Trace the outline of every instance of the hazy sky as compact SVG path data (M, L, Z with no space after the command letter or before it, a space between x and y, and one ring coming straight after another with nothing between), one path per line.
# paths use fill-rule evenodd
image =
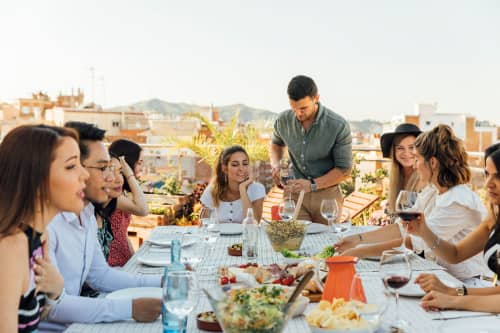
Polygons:
M414 102L437 102L441 112L471 113L482 119L494 120L500 125L500 0L439 1L411 0L364 1L226 0L153 0L129 1L121 0L43 1L0 1L0 100L9 101L41 89L54 96L60 91L68 93L72 87L82 87L90 100L91 94L90 66L95 68L95 97L97 102L106 106L130 103L154 97L174 102L221 105L239 102L278 112L288 107L286 88L289 79L298 73L312 76L318 84L322 102L349 119L389 119L393 114L413 112Z

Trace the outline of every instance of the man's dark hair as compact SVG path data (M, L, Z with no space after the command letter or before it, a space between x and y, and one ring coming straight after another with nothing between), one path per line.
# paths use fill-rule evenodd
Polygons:
M79 145L81 157L82 161L87 159L89 155L89 151L88 146L89 141L103 141L106 131L97 127L96 125L88 123L74 121L70 121L65 124L65 127L71 128L77 131L79 135Z
M300 75L293 77L289 84L287 91L290 100L298 101L306 97L314 97L318 95L318 90L316 85L312 78L303 75Z

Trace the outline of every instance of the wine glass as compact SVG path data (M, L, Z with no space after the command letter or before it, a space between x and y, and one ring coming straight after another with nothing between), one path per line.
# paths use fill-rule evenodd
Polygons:
M396 209L396 215L403 221L410 221L417 218L422 214L419 210L417 205L418 193L410 191L403 190L399 192L399 193L395 203ZM406 242L408 224L404 222L402 230L402 242L401 246L396 249L404 251L408 253L408 251L405 245L405 240Z
M369 323L371 332L375 332L381 324L382 318L388 306L388 300L387 293L380 278L377 275L368 273L362 275L358 273L354 275L351 285L350 294L350 300L370 304L358 311L358 315L363 318Z
M293 170L287 166L285 167L281 167L280 170L280 182L283 187L287 186L288 181L292 179L294 179L294 175ZM289 197L290 201L291 199L291 191L288 191Z
M404 251L396 250L390 250L384 251L381 256L379 270L383 283L387 289L395 293L396 309L396 316L395 320L391 325L391 329L398 329L404 332L408 332L408 323L405 321L399 318L399 311L398 307L399 301L399 296L398 289L406 285L410 281L411 275L411 266L408 257Z
M335 218L336 220L338 208L336 200L332 199L323 199L321 203L320 210L321 214L328 222L328 223L330 234L336 233L338 232L334 224Z
M290 221L293 217L293 216L295 209L295 202L291 199L284 199L279 205L279 213L282 220L286 221Z
M199 296L198 286L195 274L191 271L172 271L167 273L167 277L163 289L163 303L167 311L177 317L178 321L178 331L180 332L183 328L185 319L193 310L198 302Z
M216 246L217 241L220 235L220 227L218 217L217 210L213 208L203 207L200 211L200 218L202 238L208 253L207 253L204 260L208 260L211 258ZM215 275L213 271L217 268L213 265L203 265L206 270L205 275L210 276Z

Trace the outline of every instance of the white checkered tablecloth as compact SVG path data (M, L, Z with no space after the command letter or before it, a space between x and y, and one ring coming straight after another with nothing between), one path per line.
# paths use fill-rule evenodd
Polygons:
M138 323L132 320L123 322L92 324L73 324L65 331L69 333L105 333L109 332L132 333L158 333L162 332L161 318L152 323ZM400 297L400 315L411 324L411 332L438 332L438 328L443 325L443 320L432 320L432 316L421 309L419 305L419 298L410 298ZM221 236L216 245L215 249L209 257L205 258L198 269L201 272L208 267L217 267L243 263L243 259L239 257L234 257L227 255L227 246L241 241L241 236ZM282 257L272 249L265 233L262 229L258 242L258 264L280 263ZM319 252L323 247L332 243L331 235L325 232L306 236L300 250L311 253ZM141 265L136 259L149 250L150 245L146 242L131 259L123 269L131 273L140 274L148 274L161 273L163 268L151 268ZM449 280L455 280L440 267L415 255L411 258L412 268L416 271L432 271ZM197 329L195 319L196 313L212 310L205 296L202 296L196 308L188 319L188 332L204 332ZM311 332L303 315L290 320L284 332L288 333ZM362 274L377 274L378 268L378 261L360 260L356 268ZM181 227L158 227L151 233L178 232L184 232L189 229ZM217 281L215 277L211 280L200 280L201 287L209 286ZM367 227L353 227L348 233L355 233L367 230ZM307 308L314 307L314 303ZM479 319L466 319L470 321Z

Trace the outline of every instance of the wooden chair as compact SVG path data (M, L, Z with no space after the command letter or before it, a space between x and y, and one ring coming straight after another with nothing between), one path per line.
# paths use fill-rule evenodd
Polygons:
M263 207L262 218L268 221L272 221L271 207L275 205L279 205L279 204L283 199L284 193L283 189L278 188L277 186L273 186L268 193L265 198L263 203Z
M342 212L341 221L345 221L350 215L350 218L353 219L359 216L363 211L367 209L378 199L377 195L363 193L356 191L350 194L344 198L343 210Z

